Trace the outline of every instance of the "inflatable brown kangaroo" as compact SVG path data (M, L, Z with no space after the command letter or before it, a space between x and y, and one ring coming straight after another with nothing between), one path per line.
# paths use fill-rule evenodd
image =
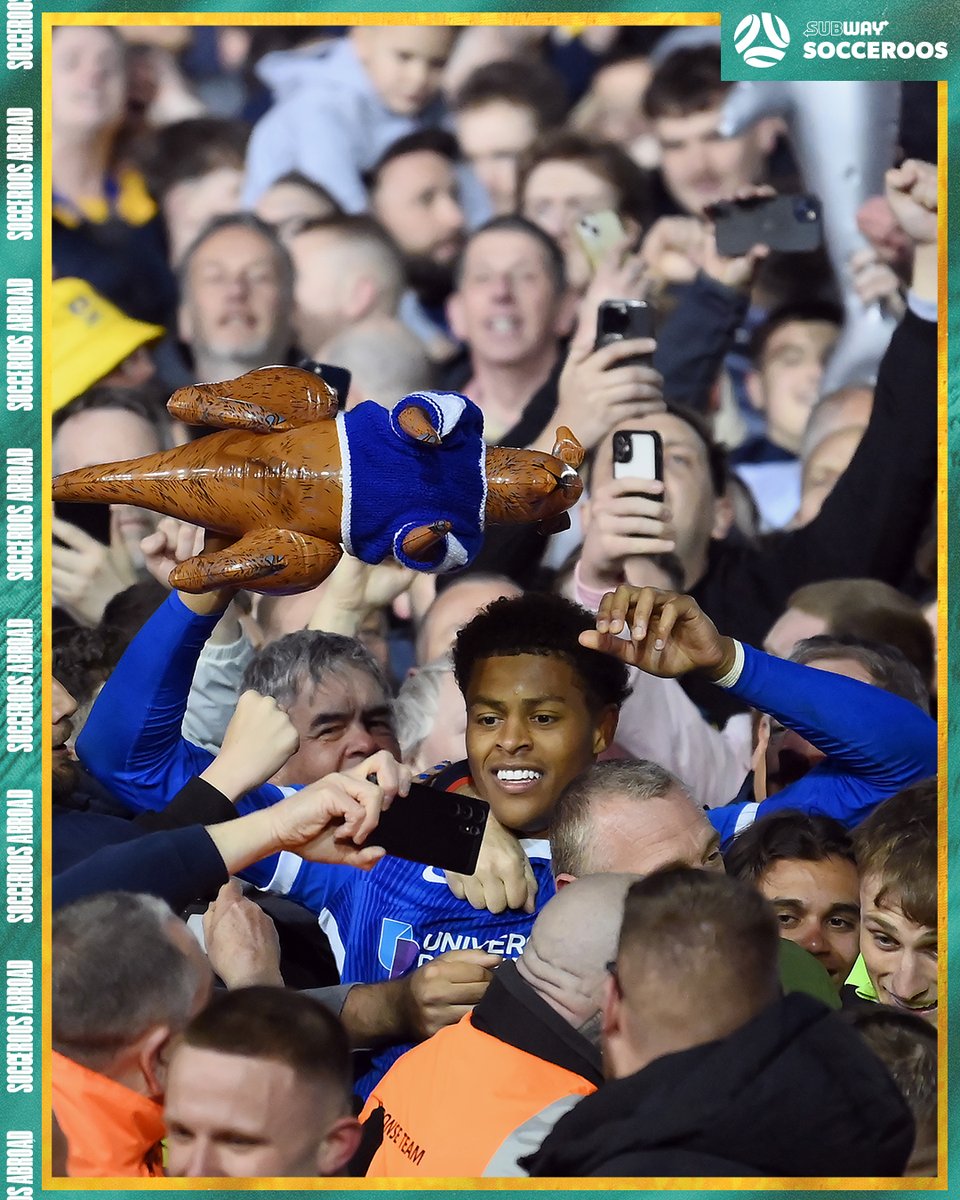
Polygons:
M422 571L441 572L465 566L481 548L484 524L538 522L544 533L567 527L566 511L578 501L583 486L577 471L585 452L569 429L559 428L553 454L483 446L481 411L465 397L453 392L415 392L389 410L369 401L338 415L336 395L317 374L291 366L256 369L232 381L179 388L166 406L172 415L186 423L222 430L175 449L136 459L72 471L53 479L54 500L126 504L177 517L234 540L225 549L204 552L178 565L170 575L171 586L194 594L229 585L274 595L307 590L325 579L345 551L373 564L390 557Z

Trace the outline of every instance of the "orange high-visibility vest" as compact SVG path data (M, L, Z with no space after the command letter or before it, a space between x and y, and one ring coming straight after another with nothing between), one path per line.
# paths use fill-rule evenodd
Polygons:
M70 1177L86 1178L163 1176L160 1147L164 1132L162 1105L54 1051L51 1056L51 1085L53 1110L68 1143L67 1171Z
M584 1096L596 1091L595 1085L576 1073L522 1051L475 1028L469 1014L454 1025L445 1028L398 1059L370 1095L361 1117L362 1122L381 1104L385 1111L383 1141L372 1160L367 1177L478 1177L508 1134L558 1098L574 1094Z

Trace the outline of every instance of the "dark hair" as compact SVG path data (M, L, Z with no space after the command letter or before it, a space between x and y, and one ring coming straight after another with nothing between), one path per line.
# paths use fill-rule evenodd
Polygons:
M463 83L453 102L453 108L458 114L496 101L500 101L529 109L533 114L539 131L560 125L565 117L568 105L565 80L554 69L536 59L525 58L519 61L514 59L489 62L475 69Z
M804 639L797 643L790 655L790 660L802 664L808 664L830 658L845 658L855 661L868 672L877 687L912 703L929 714L930 697L928 685L921 676L919 671L898 648L878 642L872 642L849 635L839 636L824 634Z
M665 58L654 73L644 96L643 109L645 116L650 120L664 117L682 117L711 109L719 103L733 85L721 78L721 48L717 43L675 50Z
M856 864L850 838L843 826L833 818L812 815L804 812L784 810L758 819L736 837L724 857L728 874L742 880L756 884L775 862L787 860L818 862L831 858L840 858Z
M649 225L652 214L651 188L647 175L621 147L614 143L597 141L583 135L559 129L542 134L520 157L518 162L517 193L518 207L522 207L522 198L530 176L537 167L548 161L562 161L575 162L607 181L616 191L618 198L616 207L619 214L633 219L641 226Z
M170 420L165 407L168 396L167 390L156 381L149 381L133 388L112 384L95 384L53 414L51 426L54 435L70 417L83 412L110 410L121 410L139 417L149 424L156 432L162 448L167 448L170 434Z
M867 874L876 876L880 883L877 902L896 902L905 916L916 924L935 928L937 924L937 859L938 825L937 780L933 777L907 787L879 804L873 811L852 833L853 846L861 879Z
M110 629L119 638L121 652L133 637L165 600L170 590L153 577L136 582L112 597L107 603L102 614L101 625Z
M327 1008L304 993L288 989L258 986L239 989L221 995L189 1022L183 1033L183 1042L191 1047L244 1057L262 1058L283 1063L293 1068L297 1075L326 1089L333 1087L344 1111L348 1111L352 1080L349 1042L342 1024Z
M482 235L493 232L515 232L524 234L536 241L543 252L549 272L553 278L556 295L560 294L567 288L566 273L564 256L558 244L547 232L530 220L517 214L505 214L491 219L469 233L467 238L454 266L454 276L455 286L459 287L462 280L465 258L470 245Z
M385 167L395 159L418 152L432 152L455 164L461 162L461 153L456 139L453 134L446 130L437 128L425 128L406 135L393 142L364 177L365 186L371 192L376 190Z
M178 121L161 127L151 134L142 156L142 165L149 190L160 202L175 185L188 180L198 178L222 167L243 168L250 130L245 121L202 116Z
M454 674L461 692L466 693L478 661L499 657L539 654L564 660L579 677L588 706L595 713L609 705L621 706L630 691L628 669L620 659L580 646L579 633L595 628L595 618L585 609L561 596L547 593L526 593L520 596L501 598L483 609L459 631L453 650Z
M52 673L81 706L91 700L99 686L105 682L118 662L130 639L119 631L103 625L93 629L76 626L54 631L52 649Z
M839 305L823 300L797 300L780 306L766 317L755 329L750 340L749 356L754 366L759 366L771 337L782 327L791 323L827 322L841 328L844 322L844 314Z

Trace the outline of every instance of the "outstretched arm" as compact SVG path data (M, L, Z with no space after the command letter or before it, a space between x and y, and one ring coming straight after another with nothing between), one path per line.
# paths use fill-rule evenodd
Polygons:
M55 878L53 886L53 908L105 890L146 891L166 900L177 911L199 896L217 890L231 874L281 850L295 851L307 860L369 869L385 854L382 848L365 845L391 798L385 789L363 778L334 773L269 808L209 827L194 826L146 835L140 839L105 848Z
M929 717L909 701L859 681L775 658L722 636L691 597L655 589L624 586L605 596L598 613L596 630L581 634L582 644L613 654L639 669L660 677L674 677L696 670L803 736L828 756L827 762L765 804L828 813L852 826L882 798L936 771L936 725ZM726 838L739 830L738 818L747 812L751 820L757 809L738 805L715 810L710 817ZM633 635L628 642L616 636L626 625Z
M77 740L77 754L83 764L108 790L135 810L162 809L191 776L202 773L212 760L212 754L184 740L180 731L193 674L200 651L222 614L218 611L206 616L191 612L174 592L142 627L104 685Z

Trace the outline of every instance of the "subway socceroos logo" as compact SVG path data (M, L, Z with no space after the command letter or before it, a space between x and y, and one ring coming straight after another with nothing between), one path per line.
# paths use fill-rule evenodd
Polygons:
M802 35L809 39L843 39L839 40L808 40L803 43L802 51L804 59L874 60L945 59L948 53L948 44L943 41L895 41L883 36L889 29L890 21L859 20L855 21L808 21Z

